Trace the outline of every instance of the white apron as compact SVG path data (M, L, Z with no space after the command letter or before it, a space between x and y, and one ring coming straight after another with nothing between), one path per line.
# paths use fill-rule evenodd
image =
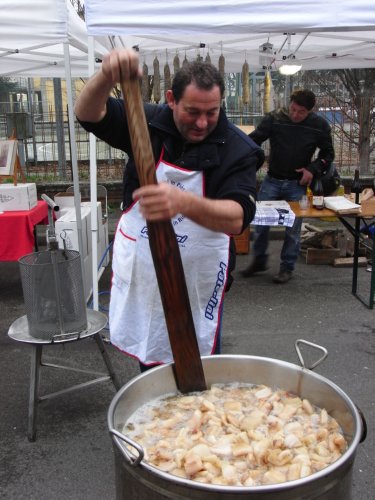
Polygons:
M121 217L116 232L113 251L113 273L109 314L111 344L145 364L165 363L173 361L171 349L154 266L149 245L146 222L140 213L137 201ZM220 321L219 315L227 278L230 239L228 235L207 229L178 214L172 220L181 255L197 338L201 355L208 355L213 352ZM156 171L158 182L168 182L181 189L204 196L204 177L202 172L190 171L164 162L161 158Z

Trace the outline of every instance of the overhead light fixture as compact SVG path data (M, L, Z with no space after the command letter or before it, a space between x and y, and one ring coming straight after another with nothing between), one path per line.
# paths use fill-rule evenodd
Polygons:
M292 56L283 56L283 60L284 60L283 64L279 67L279 72L284 75L293 75L297 73L297 72L301 70L302 66L296 59L294 55L290 55Z
M260 66L264 69L269 69L274 61L274 57L273 44L266 42L259 46L259 62Z
M293 75L300 71L302 67L302 65L298 64L285 63L279 68L279 72L284 75Z

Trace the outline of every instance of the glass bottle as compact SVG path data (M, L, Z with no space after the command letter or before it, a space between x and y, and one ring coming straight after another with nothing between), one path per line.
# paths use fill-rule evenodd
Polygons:
M313 208L320 210L324 209L324 194L323 187L320 175L318 173L315 177L315 180L312 189L313 194L312 203Z
M362 186L359 177L359 170L357 167L355 170L354 177L353 181L351 185L351 193L354 193L355 195L355 203L359 204L359 194L360 194L362 190Z
M313 195L312 190L310 186L307 186L306 195L307 195L308 203L308 207L312 207L312 203Z

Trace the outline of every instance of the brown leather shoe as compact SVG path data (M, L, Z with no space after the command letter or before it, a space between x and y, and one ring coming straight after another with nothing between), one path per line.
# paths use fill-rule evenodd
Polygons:
M293 273L292 271L284 270L280 270L278 274L273 277L272 280L274 283L283 284L287 283L293 277Z

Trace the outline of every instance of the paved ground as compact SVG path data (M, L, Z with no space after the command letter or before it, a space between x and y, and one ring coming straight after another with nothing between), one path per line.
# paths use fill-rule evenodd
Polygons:
M294 343L296 339L302 338L325 346L329 352L328 359L315 370L341 387L362 410L369 426L369 433L365 442L359 445L354 467L353 486L353 500L366 500L371 498L375 487L374 474L375 444L373 430L375 418L374 395L374 365L375 343L374 311L367 309L351 295L351 269L339 269L328 266L308 266L300 259L294 280L285 286L272 284L271 276L277 270L280 241L276 240L271 243L272 257L270 270L258 277L245 280L236 271L236 281L226 299L223 324L223 353L250 354L280 359L298 364ZM107 382L43 402L39 407L37 441L31 444L26 438L30 352L30 346L15 342L6 335L12 322L24 314L23 298L17 263L0 263L1 312L0 317L0 405L0 497L9 500L110 500L115 498L115 475L111 443L107 429L107 411L115 392L111 383ZM89 339L64 345L45 348L45 359L50 362L59 362L81 367L102 368L102 360L94 340ZM41 381L41 391L47 393L62 389L69 384L82 382L86 378L81 374L72 374L44 368ZM121 355L108 344L108 352L122 384L138 374L137 363ZM103 303L107 301L110 275L109 268L101 278L99 286ZM368 291L370 273L361 268L359 283L364 295ZM243 269L247 264L248 256L239 256L237 270Z

